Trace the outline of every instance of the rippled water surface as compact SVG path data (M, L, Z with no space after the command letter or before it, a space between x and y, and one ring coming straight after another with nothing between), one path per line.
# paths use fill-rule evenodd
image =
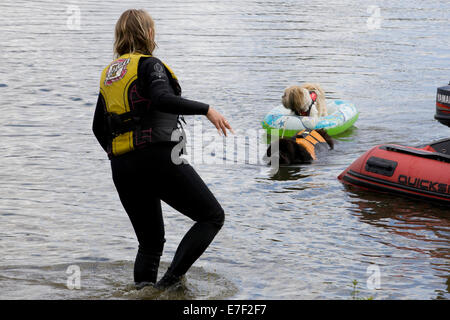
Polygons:
M449 209L411 200L345 189L335 177L360 155L375 144L386 143L417 145L450 136L450 130L433 120L436 88L450 81L450 3L446 1L373 1L380 11L380 21L365 1L318 1L306 4L296 1L37 1L3 0L0 5L1 62L0 75L0 149L2 156L0 160L0 298L9 299L346 299L352 299L352 280L358 280L359 297L382 299L449 299L450 237ZM278 104L284 88L304 81L321 83L329 99L348 99L356 104L361 116L355 126L337 139L335 150L312 165L283 168L274 176L262 166L239 163L192 163L226 210L226 223L211 246L187 274L183 290L161 294L150 290L136 291L132 285L132 270L137 244L134 233L113 186L108 159L93 137L91 127L101 69L112 60L113 27L121 12L130 7L146 8L156 21L158 50L154 53L172 67L180 79L186 97L209 103L226 115L239 136L258 128L265 113ZM160 273L165 271L181 238L192 222L168 206L163 206L167 239ZM66 282L72 275L70 266L78 266L81 290L69 290ZM366 283L374 274L372 265L379 269L380 288L376 290ZM201 116L187 117L188 122L202 121L205 135L212 127Z

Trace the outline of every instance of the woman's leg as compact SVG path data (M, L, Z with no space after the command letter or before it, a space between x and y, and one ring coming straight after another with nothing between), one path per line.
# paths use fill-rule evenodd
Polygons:
M162 254L164 243L164 227L160 199L154 195L152 183L148 181L147 175L142 171L147 169L142 167L143 160L136 153L131 153L111 160L113 180L123 206L128 215L134 229L139 243L139 248L136 257L134 267L134 280L136 284L155 283L156 281L160 258Z
M134 227L139 243L139 248L135 264L135 282L143 281L154 282L155 273L150 271L141 260L146 260L146 255L158 256L158 263L164 244L164 227L159 198L174 208L192 219L195 223L183 238L178 247L170 267L168 273L178 278L185 273L207 248L224 223L224 211L212 193L200 177L189 164L183 164L177 165L172 162L171 153L174 144L168 143L157 143L146 149L133 152L111 160L114 181L122 203ZM149 275L141 278L139 274Z
M187 164L176 165L170 162L169 169L164 171L165 179L161 179L158 189L158 193L160 198L175 209L194 220L195 223L182 239L177 249L174 257L169 269L169 273L178 277L186 273L191 266L202 254L207 248L223 225L224 221L224 211L212 193L191 165Z

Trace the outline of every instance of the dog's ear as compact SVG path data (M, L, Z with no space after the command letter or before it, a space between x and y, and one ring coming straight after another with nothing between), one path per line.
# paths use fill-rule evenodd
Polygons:
M302 88L298 86L292 86L285 89L282 99L282 104L287 108L297 113L301 112L304 98L304 94Z
M289 164L302 163L310 163L313 159L311 155L305 148L305 147L296 143L295 139L283 139L284 140L280 145L280 158L282 154L284 156L288 159Z
M289 165L295 162L295 151L296 145L295 141L291 139L282 138L278 140L279 146L279 164L282 165ZM270 156L271 152L271 148L269 146L270 150L268 150L268 156Z
M324 129L320 129L316 130L324 139L326 141L332 151L334 148L334 140L328 134Z
M295 159L295 145L294 147L295 142L290 139L283 138L279 140L279 148L280 164L289 165L293 163Z
M292 163L290 157L289 159L289 155L284 153L285 152L280 152L279 155L279 164L282 165L290 165Z
M304 107L305 98L303 90L301 87L295 87L291 92L290 97L289 95L290 101L290 103L295 110L299 113L306 110L303 110L305 106Z
M289 139L281 138L278 141L279 150L287 150L290 148L290 144L288 140ZM274 143L271 143L268 148L266 152L267 157L271 157L272 145Z
M279 143L278 148L279 164L282 165L287 165L291 164L293 155L294 153L293 148L288 140L284 138L280 138L278 142ZM272 154L272 144L270 144L266 152L266 155L269 159L269 166L271 163L270 159Z

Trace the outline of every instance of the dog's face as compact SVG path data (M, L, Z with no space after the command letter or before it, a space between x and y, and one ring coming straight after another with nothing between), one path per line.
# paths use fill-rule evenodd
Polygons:
M310 105L311 105L312 101L308 90L299 86L292 86L287 88L286 88L282 97L282 102L283 106L299 114L302 112L307 112Z

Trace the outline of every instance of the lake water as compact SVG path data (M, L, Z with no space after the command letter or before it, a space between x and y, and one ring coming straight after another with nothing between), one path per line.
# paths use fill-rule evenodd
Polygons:
M450 81L450 3L446 1L318 1L306 4L296 1L95 1L42 1L2 0L0 7L0 106L3 115L0 119L0 244L0 299L354 299L353 279L357 281L358 297L381 299L448 299L450 295L450 232L449 209L418 201L345 189L336 178L349 164L375 144L396 143L414 146L450 136L450 129L434 120L436 88ZM311 165L284 168L272 175L265 166L239 162L226 164L194 162L194 166L217 197L226 212L226 223L210 247L188 272L184 290L160 293L147 289L137 292L133 287L132 270L138 242L120 202L111 179L109 161L92 134L91 128L101 70L111 61L114 25L121 13L131 7L147 9L156 21L158 47L154 54L172 67L179 78L185 97L209 103L225 115L239 136L260 129L262 117L278 104L285 87L303 82L319 82L327 93L327 98L352 100L358 108L360 116L354 127L336 139L335 150ZM165 271L181 238L191 225L191 221L167 206L163 206L167 239L160 272ZM213 126L200 116L188 116L187 122L201 121L203 134L209 135Z

